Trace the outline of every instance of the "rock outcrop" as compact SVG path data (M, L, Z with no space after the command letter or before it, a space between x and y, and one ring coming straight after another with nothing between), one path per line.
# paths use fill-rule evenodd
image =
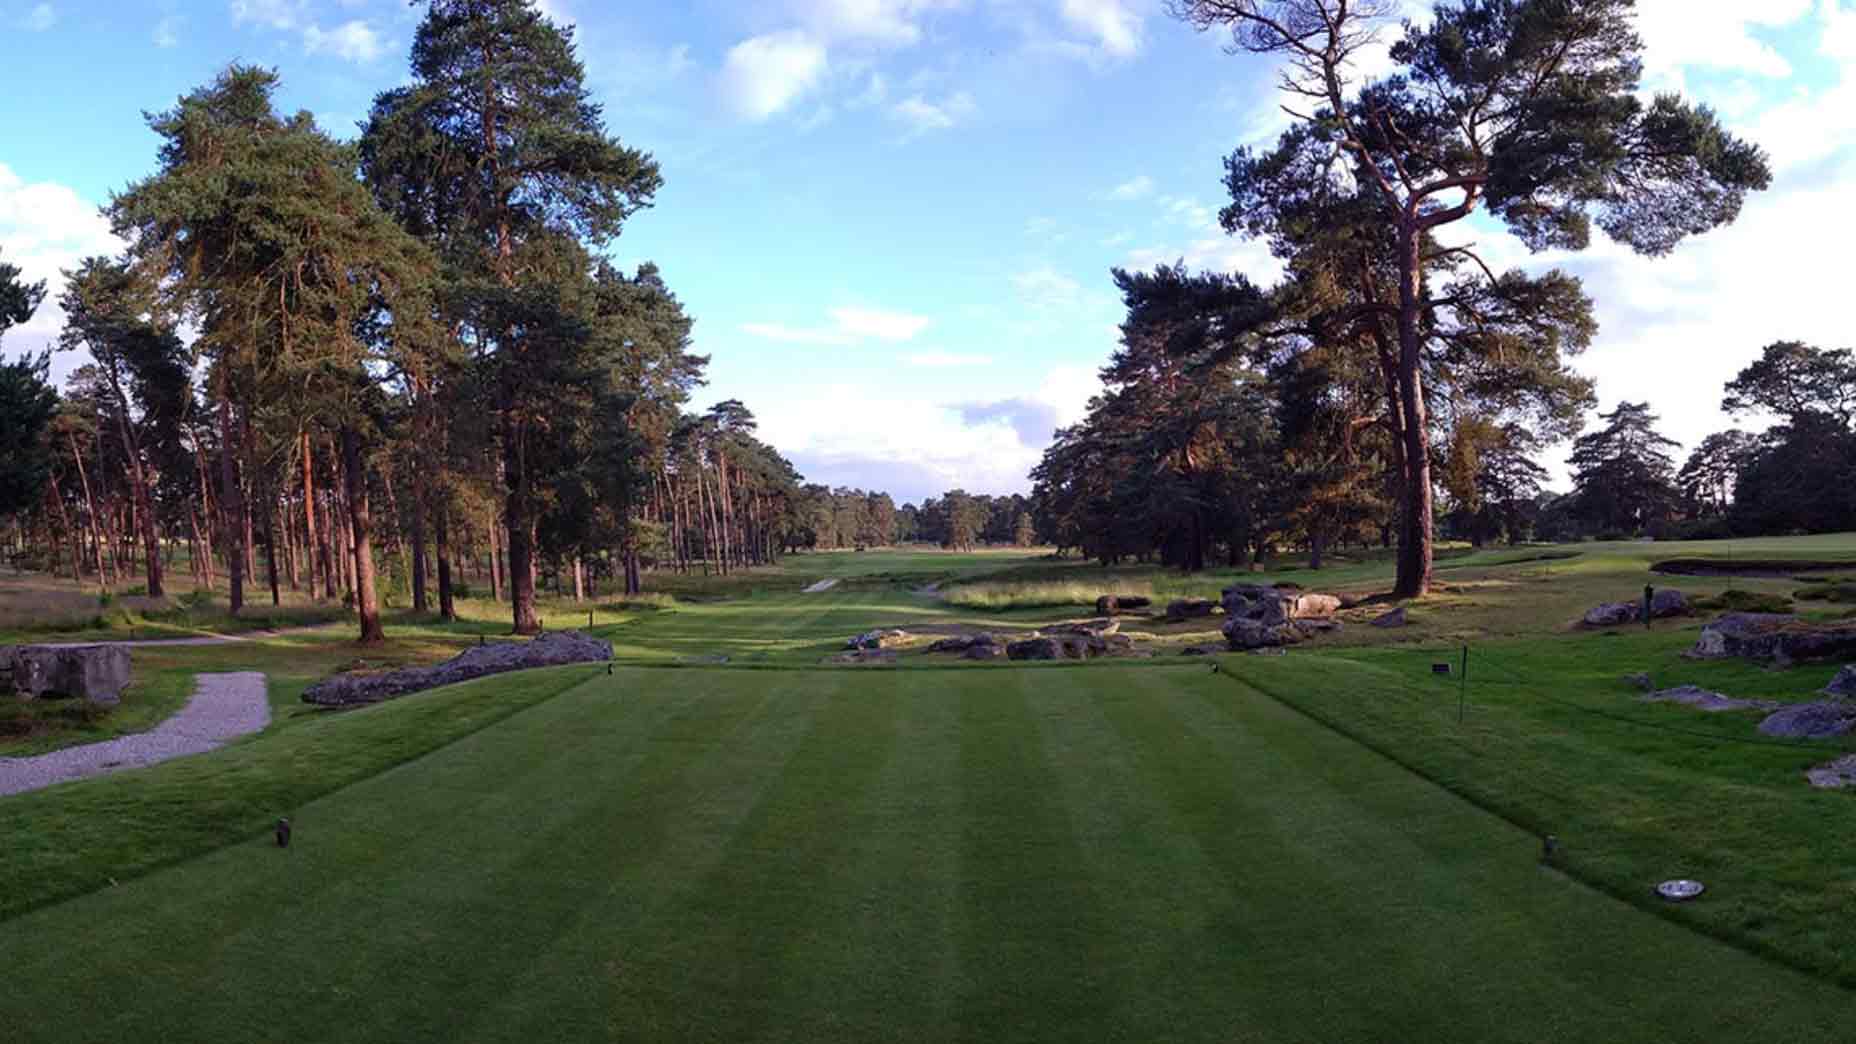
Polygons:
M1637 602L1613 602L1598 605L1587 611L1581 621L1585 627L1597 628L1618 626L1636 621L1640 616L1640 608Z
M1846 734L1856 727L1856 702L1837 699L1792 705L1774 712L1761 721L1757 729L1764 735L1787 738L1829 738Z
M494 674L537 667L611 660L612 645L578 631L558 631L545 634L530 641L499 642L477 646L443 663L421 667L410 667L374 674L340 674L317 683L303 693L303 701L317 706L340 707L372 704L416 692Z
M889 629L885 630L873 630L853 637L847 641L846 648L850 650L869 650L890 649L906 643L910 638L907 632L899 629Z
M1782 664L1798 661L1833 659L1856 653L1856 624L1845 622L1830 624L1811 624L1783 614L1728 613L1704 627L1694 647L1684 655L1699 659L1738 657L1757 660L1769 660Z
M131 678L130 650L121 645L93 644L76 646L36 645L0 647L0 694L10 693L21 699L74 698L105 706L117 705Z
M1856 665L1844 665L1828 684L1821 690L1824 694L1841 697L1849 697L1856 696Z
M927 648L929 653L963 653L980 646L989 647L998 645L998 639L990 633L979 633L970 635L956 635L938 639Z
M1784 706L1777 701L1733 698L1692 685L1685 685L1674 688L1650 692L1638 698L1644 702L1667 702L1683 704L1706 712L1716 712L1751 709L1773 710Z
M1178 599L1168 604L1166 618L1170 621L1177 622L1189 619L1207 617L1211 616L1218 607L1218 603L1205 599Z
M1334 596L1247 585L1238 585L1223 591L1223 604L1230 619L1222 629L1228 646L1231 650L1255 650L1295 644L1317 633L1339 629L1341 623L1332 616L1340 607L1340 599Z

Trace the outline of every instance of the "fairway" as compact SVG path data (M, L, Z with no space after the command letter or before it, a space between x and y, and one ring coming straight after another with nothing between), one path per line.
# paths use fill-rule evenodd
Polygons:
M302 807L290 850L257 839L7 922L0 936L0 1022L7 1040L1022 1040L1795 1041L1848 1039L1849 994L1594 893L1536 864L1538 841L1233 679L1193 667L871 672L629 669L599 674L442 749Z

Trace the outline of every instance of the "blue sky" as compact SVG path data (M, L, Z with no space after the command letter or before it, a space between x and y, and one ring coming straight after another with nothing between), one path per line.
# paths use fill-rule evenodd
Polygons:
M761 417L763 434L815 481L882 487L909 501L958 485L977 492L1022 491L1053 426L1079 418L1120 318L1107 269L1175 260L1270 278L1268 252L1216 229L1221 158L1237 144L1267 140L1280 126L1270 66L1165 17L1158 0L699 0L660 4L549 0L541 6L575 28L582 58L614 134L657 155L666 186L611 249L621 263L656 260L696 320L697 349L714 357L699 404L736 396ZM1779 181L1730 228L1650 263L1603 242L1578 257L1532 257L1491 225L1461 230L1500 265L1564 266L1582 275L1600 306L1601 338L1579 365L1599 379L1600 400L1651 399L1672 435L1690 444L1721 426L1719 386L1771 339L1852 346L1846 251L1856 228L1856 1L1639 0L1649 88L1678 88L1709 103L1772 154ZM417 9L397 0L208 0L140 3L0 0L0 61L10 87L0 108L0 250L35 276L51 278L85 254L115 249L94 208L153 165L154 142L141 119L238 59L278 69L284 106L309 109L329 131L347 136L377 91L402 81ZM54 337L60 318L51 306L4 346L10 356Z

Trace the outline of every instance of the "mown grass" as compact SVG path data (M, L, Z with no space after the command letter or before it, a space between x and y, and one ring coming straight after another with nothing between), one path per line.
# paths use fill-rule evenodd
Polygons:
M1562 843L1561 867L1623 900L1842 983L1856 987L1856 954L1844 944L1856 927L1856 804L1847 793L1814 790L1804 782L1803 770L1856 749L1856 741L1777 741L1757 734L1760 711L1708 714L1678 705L1641 703L1622 676L1647 671L1659 689L1689 683L1737 697L1811 700L1837 669L1832 664L1776 672L1741 662L1695 662L1680 657L1696 636L1693 624L1679 630L1601 634L1473 646L1467 680L1432 675L1432 662L1459 660L1456 648L1361 650L1269 659L1234 658L1226 664L1235 677L1542 836L1553 833ZM1655 883L1674 877L1697 877L1710 887L1703 900L1675 907L1652 896Z
M134 881L8 921L0 937L0 1020L13 1040L1017 1040L1830 1041L1846 1039L1851 995L1597 895L1535 865L1533 838L1304 718L1199 668L886 673L633 670L515 699L523 708L434 752L298 808L290 850L253 837ZM340 751L329 743L348 732L388 741L460 713L511 709L478 685L309 726L267 742L305 766ZM256 758L262 742L217 757Z
M255 836L306 803L436 749L547 698L588 677L593 667L542 670L483 680L358 711L306 713L292 701L302 685L272 684L271 700L293 716L288 725L209 754L173 760L151 768L70 783L0 799L0 900L0 921L60 899L80 895Z

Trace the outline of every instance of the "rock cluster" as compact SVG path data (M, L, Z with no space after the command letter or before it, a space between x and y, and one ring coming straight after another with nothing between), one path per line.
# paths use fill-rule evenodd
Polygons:
M1758 728L1761 733L1770 736L1788 738L1826 738L1844 735L1856 727L1856 701L1833 699L1789 706L1774 712L1762 720Z
M998 638L989 632L970 635L957 635L938 639L929 646L927 651L931 653L948 653L953 652L964 653L976 647L992 647L998 644Z
M1801 622L1787 614L1728 613L1704 626L1695 646L1686 654L1689 658L1710 659L1737 657L1759 660L1771 660L1781 664L1797 661L1830 659L1856 652L1856 623L1812 624Z
M70 646L38 645L0 647L0 694L10 693L24 700L61 697L82 699L95 704L111 706L120 703L121 693L131 680L130 652L125 646L108 644Z
M1124 612L1146 609L1152 604L1150 599L1144 596L1128 595L1103 595L1096 600L1095 611L1098 616L1109 616Z
M578 631L550 632L530 641L500 642L478 646L439 664L422 667L409 667L376 674L344 673L319 682L303 692L302 701L319 706L342 707L375 703L420 691L499 673L544 666L611 660L612 645Z
M1230 619L1222 629L1228 646L1231 650L1254 650L1295 644L1316 633L1338 629L1341 625L1332 615L1340 609L1340 599L1332 595L1313 594L1256 585L1237 585L1223 591L1222 604Z
M1683 704L1707 712L1715 712L1750 709L1772 710L1784 705L1776 701L1733 698L1691 685L1685 685L1674 688L1650 692L1638 698L1644 702L1670 702Z
M1171 622L1179 622L1184 620L1211 616L1218 607L1218 603L1208 599L1178 599L1169 603L1166 612L1166 619Z
M1133 650L1133 640L1127 636L1118 634L1040 634L1026 639L1009 643L1006 647L1006 653L1010 660L1033 660L1086 659Z
M852 650L877 650L893 648L906 643L911 638L908 633L899 629L890 629L886 630L874 630L855 636L848 640L846 648Z
M1642 620L1643 607L1641 601L1604 603L1587 611L1582 620L1584 626L1595 628L1618 626ZM1680 590L1665 588L1654 590L1650 605L1650 614L1653 620L1687 615L1692 611L1685 595Z

